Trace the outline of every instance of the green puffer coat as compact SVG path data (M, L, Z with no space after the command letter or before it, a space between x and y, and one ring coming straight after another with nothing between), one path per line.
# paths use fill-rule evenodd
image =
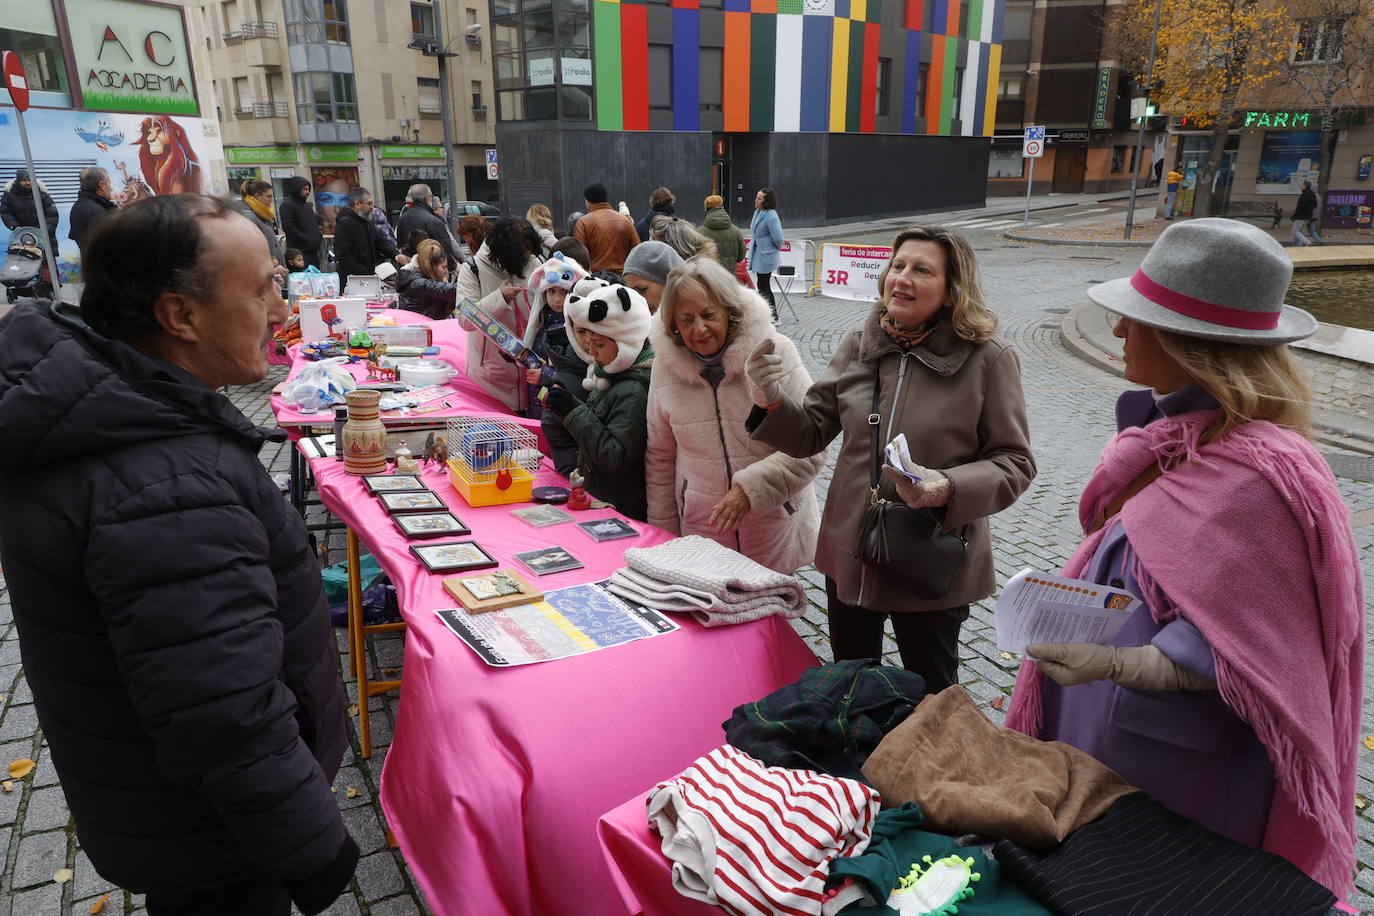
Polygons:
M722 207L714 207L707 211L703 223L698 230L716 244L719 262L733 275L737 263L745 257L745 249L743 235L732 222L726 210Z
M647 504L644 461L647 444L647 405L653 353L647 342L634 364L623 372L605 376L597 366L596 376L611 383L604 391L598 385L585 401L563 418L564 426L578 444L578 470L585 479L586 488L594 498L611 503L623 515L641 521L647 519Z

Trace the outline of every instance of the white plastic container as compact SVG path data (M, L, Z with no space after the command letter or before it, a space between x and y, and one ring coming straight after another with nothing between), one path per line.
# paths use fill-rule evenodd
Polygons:
M400 381L408 385L418 386L441 385L446 383L457 374L456 370L445 361L434 359L413 359L400 362L398 366L400 374Z

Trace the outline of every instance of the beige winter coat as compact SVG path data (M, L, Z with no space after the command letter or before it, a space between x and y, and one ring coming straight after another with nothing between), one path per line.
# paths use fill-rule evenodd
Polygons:
M779 572L790 573L814 560L819 513L812 481L825 462L824 447L807 458L793 458L749 437L744 424L753 406L743 368L748 355L761 340L772 337L789 370L784 388L795 397L802 397L812 382L791 340L774 331L767 304L755 293L744 290L749 300L737 335L727 346L722 363L724 373L715 391L701 374L704 365L655 319L650 336L656 356L649 393L646 475L649 522L675 533L707 536ZM735 532L720 533L708 522L712 509L735 483L749 496L750 509Z
M789 395L753 429L753 437L799 457L822 452L838 434L844 436L827 496L815 564L837 583L839 601L879 611L918 611L957 607L989 596L996 586L987 517L1011 505L1035 476L1017 355L1008 343L997 338L976 345L959 337L947 317L924 343L904 353L879 327L880 306L875 306L861 327L847 334L824 372L802 399ZM951 502L938 512L947 530L962 531L969 540L965 558L946 596L928 601L915 597L901 580L864 565L854 554L870 487L870 416L875 372L881 371L880 447L904 431L916 462L943 471L954 483ZM881 477L881 496L898 501L893 483Z
M500 291L501 284L508 276L492 259L485 242L475 255L476 273L467 264L459 265L455 281L458 301L471 297L493 318L509 328L518 339L522 338L530 318L531 305L524 289L526 279L542 262L532 255L527 261L520 277L511 277L522 289L512 302L507 303ZM526 388L522 372L511 362L504 359L495 344L459 313L455 312L455 317L467 332L466 374L493 395L512 413L521 413L524 409Z

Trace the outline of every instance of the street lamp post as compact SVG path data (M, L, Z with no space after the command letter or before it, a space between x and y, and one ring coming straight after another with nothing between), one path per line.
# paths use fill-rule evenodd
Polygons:
M1139 120L1139 126L1135 157L1124 234L1126 241L1131 238L1137 193L1138 179L1142 157L1146 119L1143 115ZM1162 0L1156 0L1155 5L1153 26L1151 35L1150 48L1144 85L1147 100L1153 84L1153 75L1161 13Z
M453 153L451 100L447 59L458 55L448 49L453 41L476 33L481 25L469 25L462 36L457 36L442 45L419 39L411 42L408 47L421 51L424 55L437 58L441 99L441 113L445 159L445 170L448 193L448 204L451 208L456 196L458 186L456 180ZM437 35L441 40L444 34L441 5L441 0L433 0L434 24Z

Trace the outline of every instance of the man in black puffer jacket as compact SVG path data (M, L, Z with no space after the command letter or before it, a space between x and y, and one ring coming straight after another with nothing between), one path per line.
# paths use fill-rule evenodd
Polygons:
M311 184L308 179L297 176L286 180L283 187L284 195L278 208L278 216L286 241L286 247L300 249L308 266L320 267L320 251L323 239L319 217L309 200Z
M277 436L254 426L215 388L259 381L266 373L264 342L284 315L264 237L252 224L214 197L158 196L111 213L86 238L81 320L49 310L47 302L21 302L0 325L0 551L28 683L82 846L101 877L147 897L149 913L287 914L293 901L307 915L322 911L346 888L359 857L329 788L346 746L344 702L319 569L301 518L288 507L256 457L262 443Z

